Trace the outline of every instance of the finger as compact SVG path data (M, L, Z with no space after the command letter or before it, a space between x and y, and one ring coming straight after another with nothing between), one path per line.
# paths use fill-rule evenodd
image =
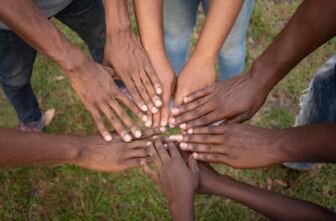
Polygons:
M168 162L170 159L170 157L168 153L165 149L162 143L158 138L155 142L155 147L158 153L160 158L163 163L166 162Z
M242 123L250 118L246 115L244 114L240 114L242 115L238 115L225 121L226 124L241 123Z
M173 142L168 142L168 147L171 158L175 159L178 158L182 158L182 157L176 146Z
M218 135L200 134L187 134L189 135L184 135L182 139L182 142L187 143L192 143L209 144L222 144L223 142L223 135Z
M109 104L110 106L128 129L130 129L130 130L134 136L134 137L138 138L141 137L141 130L136 126L134 126L134 124L128 115L125 110L122 109L120 105L116 102L116 100L112 98L111 100L110 98Z
M157 183L159 182L159 176L158 172L157 172L150 168L146 162L144 162L143 164L142 162L142 167L145 173L148 175Z
M212 124L221 120L223 120L219 118L219 113L216 111L211 111L213 112L209 112L209 113L202 116L197 119L192 120L187 123L186 122L185 129L186 129L203 126L206 126Z
M228 164L226 163L230 160L229 159L226 155L222 154L214 154L202 153L198 153L194 152L192 155L195 160L206 161L204 162L215 163L221 163Z
M178 125L180 125L180 128L185 129L186 127L186 122L188 122L192 120L197 119L207 114L212 111L212 107L209 105L205 105L203 106L202 106L193 110L183 114L175 117L175 123Z
M130 142L132 139L131 135L130 135L126 129L122 124L118 117L114 114L110 107L105 105L101 105L100 108L100 109L105 115L112 126L120 136L125 142Z
M127 159L138 158L142 158L149 157L149 155L148 151L144 148L138 148L134 149L131 149L125 152L124 158L125 157Z
M189 128L187 132L189 133L187 134L205 134L218 135L226 133L228 129L227 128L227 127L223 125L224 126L211 126L203 127Z
M170 104L171 92L169 89L168 91L164 91L163 96L162 94L163 102L161 109L161 120L160 124L162 127L166 127L168 124L169 117L170 113Z
M151 112L154 113L158 112L158 108L156 108L151 100L151 99L144 86L142 81L141 80L138 75L132 75L132 79L134 80L135 84L136 87L140 95L144 101Z
M153 115L153 122L152 127L159 127L160 125L160 113L161 115L160 111L154 114Z
M148 128L152 126L153 122L153 115L149 110L147 113L148 120L145 122L145 126Z
M155 128L151 128L145 129L142 133L142 135L140 139L143 139L148 138L153 136L158 135L166 131L166 128L160 127L162 128L156 127Z
M188 112L197 108L199 108L205 105L209 99L208 97L204 97L204 98L194 100L193 102L187 103L182 104L180 107L174 107L171 112L172 112L173 117L174 116L182 114L186 112Z
M152 142L148 142L147 144L148 152L149 154L156 166L160 168L162 165L162 163L161 158L160 158L158 153L153 143Z
M147 148L148 140L137 140L133 141L129 143L125 144L125 146L129 149L143 148L145 149Z
M119 92L116 96L116 98L120 101L134 113L144 122L146 122L148 120L148 116L143 113L135 104L134 102L123 93L121 92Z
M216 88L216 84L208 87L206 87L204 88L194 92L190 94L185 97L184 96L183 102L185 103L189 103L195 100L208 95L212 93L215 89Z
M154 87L152 84L152 83L145 72L140 72L141 75L140 76L143 83L152 101L157 108L158 106L158 108L162 106L162 102L160 97L156 94Z
M156 73L153 68L150 65L145 68L147 74L153 85L155 89L156 94L161 95L163 91L161 82L160 81Z
M222 153L221 148L220 149L217 145L209 144L204 144L190 143L186 143L182 142L181 144L180 142L180 149L184 150L185 151L195 152L202 153Z
M191 168L191 170L194 174L199 172L199 169L197 161L194 159L192 155L190 155L188 159L188 166L190 170Z
M91 109L90 110L91 114L94 121L96 125L99 132L104 139L104 140L109 141L113 140L112 139L112 136L106 128L104 124L102 119L98 110L94 108L93 108Z
M139 93L134 83L135 82L125 82L125 84L132 98L136 104L141 110L145 112L148 111L148 107L142 98L139 94Z

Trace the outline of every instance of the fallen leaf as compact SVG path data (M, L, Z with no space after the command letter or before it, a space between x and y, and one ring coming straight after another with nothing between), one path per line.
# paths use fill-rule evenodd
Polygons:
M60 75L55 77L54 76L54 81L61 81L65 79L65 76Z
M48 110L47 110L44 115L45 119L44 121L44 125L46 126L50 125L55 116L55 114L56 110L53 108Z
M289 186L288 182L287 182L283 180L278 179L277 178L274 182L279 186L283 187L284 188L290 187Z

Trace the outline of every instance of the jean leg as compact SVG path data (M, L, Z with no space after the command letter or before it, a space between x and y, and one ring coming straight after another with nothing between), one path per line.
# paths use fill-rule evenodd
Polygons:
M164 30L165 46L168 57L177 75L180 72L184 65L187 60L190 42L190 37L196 22L197 12L199 4L199 0L165 0L164 3Z
M40 121L42 117L38 102L32 88L30 81L34 62L36 57L36 51L26 43L18 36L14 32L7 30L0 30L0 82L3 90L16 112L20 121L27 124Z
M245 0L241 10L230 32L221 49L218 57L218 61L220 73L220 81L222 81L230 78L241 73L245 69L246 49L246 37L250 18L253 10L255 0ZM209 0L203 0L203 7L205 12L207 13L209 5Z
M103 4L102 0L73 0L73 2L67 7L56 15L55 17L73 30L84 40L88 47L91 55L94 60L99 63L102 63L104 55L105 37L105 13Z
M326 123L336 123L336 54L326 62L316 73L307 90L305 95L303 95L302 100L300 105L301 109L296 119L295 126ZM286 167L287 166L291 168L300 170L309 169L315 164L313 163L286 163Z

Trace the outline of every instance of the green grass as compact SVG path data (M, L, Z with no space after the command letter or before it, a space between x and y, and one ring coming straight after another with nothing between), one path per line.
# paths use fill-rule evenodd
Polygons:
M118 174L112 174L91 172L74 166L64 165L54 167L15 169L3 169L0 173L0 220L91 220L169 220L170 218L164 198L153 182L136 169ZM219 170L230 175L239 180L262 187L267 187L290 196L315 202L335 211L336 207L336 165L324 165L308 172L295 172L280 166L257 170L237 170L223 166L216 166ZM72 90L68 80L54 81L55 77L64 74L59 68L43 57L39 56L35 64L32 82L36 93L43 109L56 108L56 117L52 124L47 128L47 133L87 135L96 132L93 122ZM283 128L291 126L299 109L298 103L303 90L308 86L310 80L316 69L326 61L336 50L335 39L319 49L300 64L272 91L265 105L249 123L270 128L279 127ZM298 5L300 1L257 0L248 37L248 65L252 62L268 45L280 30ZM265 220L262 216L247 208L229 200L216 197L210 197L198 196L196 202L196 214L198 220ZM18 124L15 113L2 93L0 93L0 127L14 127ZM76 35L57 22L58 27L62 29L70 39L84 49L85 45ZM200 14L198 25L193 36L194 43L204 17Z

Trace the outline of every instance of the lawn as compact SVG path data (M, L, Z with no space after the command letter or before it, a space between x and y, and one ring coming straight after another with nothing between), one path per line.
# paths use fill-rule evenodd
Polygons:
M4 169L0 171L0 220L111 220L169 220L170 216L166 204L165 199L153 182L138 169L116 174L100 173L88 171L71 165L36 168ZM223 166L216 166L220 171L230 175L239 180L265 188L272 189L287 195L314 202L336 211L336 166L329 164L319 166L308 172L296 172L280 166L256 170L238 170ZM43 110L54 108L56 112L55 120L47 128L47 133L84 135L96 132L93 122L73 91L67 79L60 80L60 76L65 76L62 71L45 57L39 56L35 64L32 83ZM264 107L247 123L271 128L276 127L284 128L292 126L299 108L300 97L317 68L323 64L336 50L336 43L335 38L307 58L290 73L271 93ZM301 1L295 0L258 0L255 7L248 36L248 66L265 49L280 30L297 7ZM195 203L197 220L261 220L265 219L254 211L227 199L209 196L198 196ZM14 112L1 91L0 96L0 127L15 127L18 122ZM54 23L74 42L86 51L85 46L78 36L57 22ZM200 15L197 27L192 37L192 43L196 41L204 17Z

